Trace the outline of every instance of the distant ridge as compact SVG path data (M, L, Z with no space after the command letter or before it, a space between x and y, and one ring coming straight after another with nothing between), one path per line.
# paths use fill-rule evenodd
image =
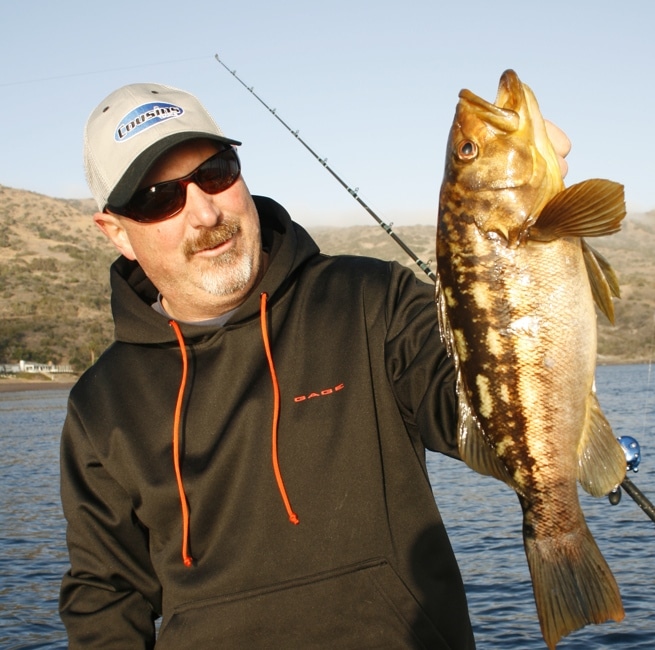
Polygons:
M0 185L0 362L16 362L20 359L73 365L79 371L89 366L113 339L113 328L109 308L108 266L117 255L91 221L95 206L91 199L77 200L59 199ZM623 298L616 303L616 327L611 327L599 316L599 363L630 363L652 361L655 350L655 211L629 216L621 233L591 242L610 262L619 276ZM372 222L371 226L336 228L306 226L324 252L330 254L348 253L396 260L414 269L419 278L431 281L383 230ZM421 260L427 263L434 258L434 226L394 226L394 232L404 240Z

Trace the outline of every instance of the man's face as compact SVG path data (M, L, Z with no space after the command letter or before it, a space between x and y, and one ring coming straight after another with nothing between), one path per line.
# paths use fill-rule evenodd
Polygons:
M187 186L185 206L181 212L170 218L156 223L141 223L119 215L100 213L95 214L95 222L126 257L137 260L147 275L163 296L163 304L169 314L179 320L192 321L215 317L240 305L257 283L263 271L260 225L255 205L243 179L239 177L235 184L218 194L206 194L194 182ZM219 146L209 140L194 140L178 145L159 158L149 171L141 187L145 187L186 176L219 150Z

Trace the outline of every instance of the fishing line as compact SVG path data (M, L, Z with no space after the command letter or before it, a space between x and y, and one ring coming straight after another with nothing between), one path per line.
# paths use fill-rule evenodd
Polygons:
M428 264L421 260L392 229L391 225L384 222L359 195L359 188L351 188L327 163L327 158L321 158L299 135L299 131L291 128L277 113L276 109L269 107L263 99L255 93L253 87L248 85L236 74L236 70L230 69L216 54L215 59L222 66L268 110L313 156L348 192L388 234L434 283L437 277L430 269Z
M623 488L652 521L655 522L655 505L634 485L627 475L619 487L608 495L611 504L616 505L620 500L620 488ZM625 436L618 439L625 453L627 465L627 471L637 472L641 459L641 453L639 443L633 438L629 436ZM655 348L655 315L653 325L653 334L651 339L646 390L642 412L642 419L641 434L645 436L648 411L650 406L652 369L653 363L653 352Z
M174 64L201 60L207 57L196 57L149 63L142 63L137 65L127 66L82 72L76 72L45 77L6 82L0 82L0 88L5 87L33 84L77 77L94 75L138 69L149 67Z
M655 506L649 500L630 480L627 475L621 485L621 486L633 499L652 521L655 522ZM650 354L648 364L648 373L646 389L646 396L644 402L642 422L641 434L645 436L646 430L646 422L651 399L651 385L653 358L653 352L655 349L655 316L654 314L653 325L653 333L650 346ZM631 470L631 465L628 461L628 470ZM625 456L628 460L629 453Z
M642 417L641 436L646 434L647 418L651 404L651 399L652 393L651 389L652 385L652 377L653 355L655 351L655 313L652 320L652 331L649 348L648 371L646 389L646 395L642 412Z

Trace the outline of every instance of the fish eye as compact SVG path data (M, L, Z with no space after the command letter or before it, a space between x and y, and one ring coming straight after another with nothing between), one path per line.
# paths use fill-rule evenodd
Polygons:
M456 148L456 154L459 159L463 161L469 161L473 160L477 157L479 149L476 143L470 140L464 140L458 144Z

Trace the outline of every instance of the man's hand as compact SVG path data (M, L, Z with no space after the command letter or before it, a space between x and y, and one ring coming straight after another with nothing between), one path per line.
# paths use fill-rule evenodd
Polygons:
M544 120L547 134L557 155L560 168L563 178L565 177L568 171L568 165L565 159L566 155L570 152L571 147L571 143L565 133L555 125L547 120Z

